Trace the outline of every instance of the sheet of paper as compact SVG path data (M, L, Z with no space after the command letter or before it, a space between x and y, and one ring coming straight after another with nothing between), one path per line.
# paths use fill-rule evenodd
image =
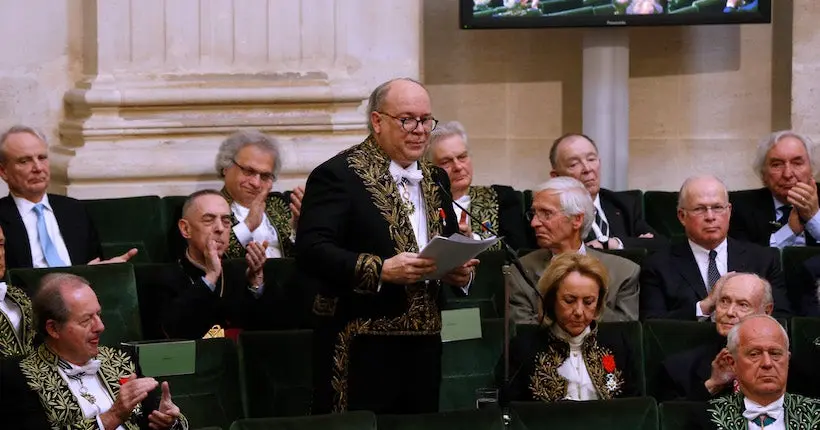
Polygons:
M440 236L435 236L421 251L419 255L436 260L437 271L429 275L424 279L440 279L449 272L455 268L460 266L495 244L499 239L494 237L489 239L477 240L456 233L447 238Z
M471 339L482 338L480 312L479 308L475 307L473 308L455 309L442 311L442 327L441 332L442 342L447 342Z

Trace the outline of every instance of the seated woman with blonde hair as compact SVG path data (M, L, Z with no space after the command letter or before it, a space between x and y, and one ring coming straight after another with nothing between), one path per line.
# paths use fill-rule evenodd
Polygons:
M586 255L573 253L556 256L538 283L538 288L542 298L540 311L543 324L530 330L521 330L510 344L510 382L507 388L502 387L502 395L509 401L535 401L553 402L563 400L601 400L639 395L636 378L629 367L633 354L625 336L613 333L599 334L597 320L604 308L608 279L606 268L596 259Z

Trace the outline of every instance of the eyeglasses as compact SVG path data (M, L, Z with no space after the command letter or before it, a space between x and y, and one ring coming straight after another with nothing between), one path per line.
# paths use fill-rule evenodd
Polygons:
M550 211L542 209L535 209L531 208L525 212L528 222L532 222L536 218L541 222L546 222L555 216L557 212Z
M396 117L387 113L378 111L379 114L387 116L401 122L403 130L407 132L413 132L417 128L419 123L421 124L424 131L426 132L430 132L435 129L439 121L430 116L422 118L402 117Z
M269 182L275 180L276 178L275 174L271 172L260 172L256 170L246 166L240 165L234 158L230 161L241 170L242 174L246 177L250 178L258 176L262 182Z
M692 209L682 209L698 217L702 217L707 215L708 211L712 211L713 214L718 215L722 215L726 213L730 206L731 205L715 205L711 206L699 206Z

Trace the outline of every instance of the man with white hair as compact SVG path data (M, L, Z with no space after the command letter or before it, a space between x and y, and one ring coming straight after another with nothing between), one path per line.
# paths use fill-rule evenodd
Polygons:
M753 191L732 193L732 204L735 210L730 225L729 236L736 239L750 241L760 245L781 248L788 246L815 246L820 235L820 221L817 186L814 178L817 162L814 143L806 136L791 130L773 132L758 145L753 168L762 180L764 187Z
M769 281L773 288L775 316L787 317L792 314L785 288L778 251L726 237L733 208L728 199L728 193L722 181L711 175L689 177L680 189L677 214L688 240L652 254L645 260L641 269L641 285L640 310L642 319L660 318L664 319L705 320L714 312L717 303L713 287L720 277L729 272L740 272L755 273Z
M436 127L431 133L427 155L431 162L446 171L450 180L451 192L454 201L453 208L459 221L460 232L478 239L490 238L492 234L485 226L501 235L513 249L528 247L528 226L523 212L521 199L511 187L503 185L481 186L472 185L473 177L473 167L466 132L460 122L452 121ZM490 249L501 249L500 241ZM473 214L477 218L471 218L461 207Z
M769 315L755 315L746 318L732 328L728 335L728 361L738 383L738 392L731 395L712 399L706 405L685 416L690 421L685 428L709 428L755 430L818 429L820 425L820 404L818 400L786 392L790 364L789 339L783 326Z
M591 249L585 246L582 239L588 232L593 221L594 207L591 197L582 183L570 177L557 177L549 180L534 189L532 208L527 212L540 249L521 257L521 263L526 273L522 274L517 270L513 271L510 280L510 303L512 318L518 324L538 324L540 296L525 282L524 275L535 283L546 272L554 256L563 253L578 253L590 255L600 260L607 269L610 279L602 321L626 321L637 320L639 288L638 282L639 266L627 259Z
M731 329L743 319L751 315L765 314L770 315L773 309L773 300L771 286L768 281L755 274L732 272L722 277L715 285L716 306L714 316L715 328L718 335L713 341L705 341L696 347L673 355L663 361L663 393L659 401L676 399L695 400L706 400L733 392L735 377L728 359L729 354L725 339Z

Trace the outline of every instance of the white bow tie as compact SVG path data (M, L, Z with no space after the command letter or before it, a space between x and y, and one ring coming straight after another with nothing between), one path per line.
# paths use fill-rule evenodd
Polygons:
M783 412L783 407L782 402L775 401L766 406L747 404L747 409L743 412L743 416L750 421L756 420L759 416L764 414L776 420L781 419Z
M7 284L4 282L0 282L0 301L3 301L5 298L7 291Z
M406 182L412 185L418 185L423 178L423 173L419 170L414 170L410 171L406 170L401 170L401 171L393 173L393 177L396 183Z
M94 375L98 372L101 363L100 360L94 359L88 361L85 365L78 367L74 367L65 362L59 363L67 377L74 379L78 379L85 375L89 375L90 376Z

